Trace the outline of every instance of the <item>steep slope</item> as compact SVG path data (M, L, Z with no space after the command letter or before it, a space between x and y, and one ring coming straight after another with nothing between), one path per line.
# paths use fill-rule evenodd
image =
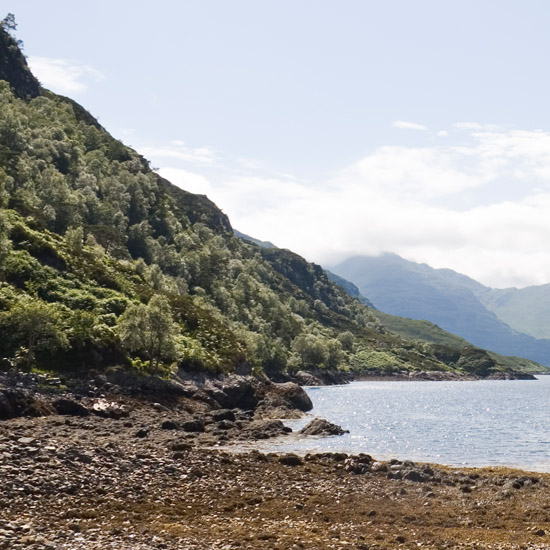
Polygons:
M407 261L394 254L386 254L378 257L353 257L332 268L335 272L356 284L364 295L368 296L375 306L386 313L414 319L425 319L477 345L501 354L528 358L546 365L550 364L550 340L537 339L512 329L484 305L479 297L486 294L486 287L467 277L447 269L437 270L426 265Z
M445 370L454 369L484 375L503 367L481 350L461 348L443 354L424 343L410 342L387 330L371 310L328 279L323 269L286 250L263 248L235 237L228 218L206 197L185 192L153 173L143 157L110 136L86 110L71 100L40 88L28 93L29 72L13 38L0 28L0 56L10 68L0 83L0 355L0 368L100 371L109 368L129 368L165 374L172 371L251 372L277 377L303 369L343 369L357 371Z

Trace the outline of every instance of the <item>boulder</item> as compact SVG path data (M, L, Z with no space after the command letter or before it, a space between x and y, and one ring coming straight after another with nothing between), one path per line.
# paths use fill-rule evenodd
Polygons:
M303 412L310 411L313 407L311 400L303 388L294 382L286 382L284 383L270 383L265 386L263 390L264 397L262 405L264 407L279 408L296 409Z
M223 381L222 390L229 400L229 404L228 408L239 408L245 410L252 410L258 405L258 399L255 394L253 383L253 380L249 377L233 375L228 377Z
M58 414L62 415L73 416L88 416L90 413L89 409L77 401L69 398L59 398L53 402L53 406Z
M335 424L331 423L326 420L318 418L317 417L300 430L300 434L308 435L323 436L342 435L349 432L348 430L344 430L339 426Z
M171 420L164 420L161 425L161 429L166 430L178 430L180 429L180 425L175 421Z

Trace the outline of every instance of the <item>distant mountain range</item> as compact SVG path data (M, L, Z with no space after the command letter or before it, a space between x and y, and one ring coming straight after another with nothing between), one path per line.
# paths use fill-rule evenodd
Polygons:
M446 330L462 337L474 344L501 354L525 357L546 365L550 365L550 285L535 286L524 288L492 289L466 276L449 269L435 269L427 265L408 261L395 254L387 254L377 257L355 256L330 268L333 272L355 284L362 295L366 296L376 308L388 314L411 318L428 320Z

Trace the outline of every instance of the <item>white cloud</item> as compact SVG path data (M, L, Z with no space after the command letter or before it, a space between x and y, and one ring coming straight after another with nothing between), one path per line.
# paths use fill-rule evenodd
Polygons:
M211 195L212 191L212 186L208 179L201 175L181 169L168 167L158 170L159 175L168 180L175 185L185 190L196 194Z
M392 126L397 128L404 129L410 129L415 130L426 131L427 127L423 125L417 123L405 121L398 120L398 121L393 122Z
M487 124L476 122L458 122L451 125L456 129L469 131L474 130L497 130L495 131L503 130L503 128L497 125L491 124Z
M83 64L76 60L31 56L28 60L31 70L44 86L55 92L68 95L78 93L85 92L91 83L98 82L104 79L104 75L99 71L88 65Z
M452 145L421 148L403 147L383 147L343 170L333 179L311 185L284 177L236 176L212 180L212 197L230 217L234 226L248 234L289 248L312 260L328 265L353 254L375 254L391 251L413 260L427 263L435 267L449 267L495 287L550 283L550 132L481 131L475 130L466 144L459 147Z
M267 175L261 163L236 160L233 169L219 160L210 148L190 148L182 142L175 142L164 148L141 150L158 153L152 162L169 161L173 166L161 168L160 174L188 191L207 195L230 216L233 226L250 235L291 249L311 260L327 265L354 254L378 254L388 251L437 267L447 267L471 276L493 287L550 283L550 132L509 130L479 125L464 132L457 146L452 134L428 147L382 147L340 171L333 178L313 183L301 181L291 175ZM190 161L195 162L193 170L186 168Z
M147 158L151 159L155 163L159 163L159 159L170 159L201 164L211 164L215 162L216 156L214 150L207 146L199 147L188 147L182 140L174 140L167 146L157 147L145 146L138 149Z
M447 130L440 130L442 131L438 131L437 134L440 137L447 137L449 134Z

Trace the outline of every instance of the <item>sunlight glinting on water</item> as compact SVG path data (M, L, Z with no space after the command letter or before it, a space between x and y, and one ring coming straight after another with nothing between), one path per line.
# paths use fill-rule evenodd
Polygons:
M300 438L292 436L270 445L272 449L305 452L341 451L351 453L365 452L379 459L395 458L455 465L482 466L499 465L514 466L536 471L550 471L550 426L548 422L548 407L550 403L550 376L544 376L535 381L424 382L357 382L342 386L312 387L307 389L314 405L311 415L324 418L349 430L350 434L325 438ZM299 430L310 418L288 423L295 430Z

